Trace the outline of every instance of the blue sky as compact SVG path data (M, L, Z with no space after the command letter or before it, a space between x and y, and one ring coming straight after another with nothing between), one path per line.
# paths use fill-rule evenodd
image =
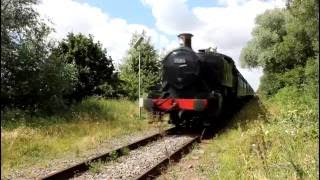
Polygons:
M126 19L129 23L140 24L144 24L150 27L154 27L154 24L155 20L152 15L151 9L146 6L143 5L141 1L137 0L77 0L78 2L85 3L101 8L104 12L107 12L110 16L120 18Z
M284 0L42 0L38 7L39 13L44 17L49 19L53 24L55 31L51 36L56 39L63 39L70 32L88 34L92 34L95 40L101 42L103 47L107 49L108 53L114 60L114 64L121 64L129 47L129 42L134 32L146 31L147 35L151 37L153 43L158 51L164 53L178 46L177 35L184 32L192 33L194 36L192 42L192 46L195 51L205 48L212 47L217 47L218 52L226 54L234 59L239 70L252 86L257 90L262 73L261 69L256 69L250 70L239 67L239 59L241 50L252 37L251 32L254 27L254 20L257 15L262 13L266 10L284 6Z
M137 0L75 0L81 3L87 3L93 6L101 8L104 12L107 12L110 16L120 18L126 19L129 23L139 24L143 24L149 26L147 27L155 28L155 19L152 14L152 10L148 7L141 2L143 1ZM215 0L187 0L187 4L189 8L197 7L201 7L220 6Z

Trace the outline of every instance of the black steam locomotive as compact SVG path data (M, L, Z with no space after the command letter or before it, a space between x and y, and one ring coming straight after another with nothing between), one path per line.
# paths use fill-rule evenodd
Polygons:
M191 40L192 34L186 33L178 35L181 47L171 51L165 57L162 62L163 66L162 87L158 94L152 91L144 101L144 107L155 114L159 114L170 113L170 121L168 122L178 126L213 125L223 113L227 113L229 109L242 101L251 97L254 95L254 91L236 68L233 59L225 55L218 53L210 49L199 50L199 52L194 52L191 47Z

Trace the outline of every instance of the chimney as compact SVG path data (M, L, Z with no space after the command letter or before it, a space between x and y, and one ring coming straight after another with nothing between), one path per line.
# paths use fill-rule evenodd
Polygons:
M183 33L178 35L180 46L185 47L191 48L192 50L191 43L191 39L193 35L189 33Z

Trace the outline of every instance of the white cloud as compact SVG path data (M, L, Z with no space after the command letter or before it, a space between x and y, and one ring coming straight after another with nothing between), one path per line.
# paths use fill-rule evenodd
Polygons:
M130 24L124 19L112 17L98 8L85 3L80 3L73 0L43 0L37 8L42 16L50 18L54 25L56 32L52 36L58 39L66 37L67 33L71 32L87 34L93 34L96 40L100 41L115 61L119 63L128 48L129 41L133 32L145 30L148 35L152 37L152 41L156 48L161 52L165 52L178 46L177 39L169 39L167 35L176 35L183 32L189 32L194 34L193 43L194 50L217 46L219 52L227 54L235 60L237 65L240 53L245 44L251 37L251 33L256 15L262 13L267 9L284 6L284 0L218 0L220 7L200 7L188 8L187 4L187 0L164 0L160 1L156 0L140 0L146 5L151 7L152 13L156 21L156 30L141 24ZM239 68L240 71L253 87L257 89L259 83L259 79L262 74L262 70L253 70L251 71Z
M218 0L218 4L228 6L235 6L246 2L248 0Z
M249 70L240 68L239 61L241 50L245 45L247 41L251 39L251 32L254 26L254 20L257 15L263 13L265 10L284 6L284 2L277 0L266 1L252 0L247 1L243 0L219 0L226 6L218 7L213 7L207 8L201 7L197 7L192 10L194 14L206 24L199 30L194 31L195 37L198 35L201 40L196 46L203 46L210 42L219 48L217 50L228 55L234 59L239 70L255 90L257 90L260 82L260 78L262 75L262 69L257 69Z
M219 7L195 7L189 10L187 6L186 0L179 0L175 1L167 0L162 1L154 0L142 0L146 5L150 6L157 23L159 30L168 34L178 34L187 30L194 35L192 48L199 49L210 47L218 47L218 52L224 53L234 59L238 67L239 67L239 58L241 50L245 45L247 41L251 39L251 32L254 26L254 20L257 15L262 13L267 9L271 9L277 7L284 7L284 0L218 0ZM240 71L253 87L255 89L257 89L259 84L259 80L262 74L262 70L247 70L239 68Z
M199 27L203 24L202 23L188 8L186 4L186 0L142 0L142 4L143 3L150 6L152 10L152 13L156 20L156 25L158 29L169 34L177 34L177 32L188 31L190 31Z
M194 32L200 34L201 37L213 42L218 45L222 48L233 48L237 47L242 46L250 39L251 35L252 28L254 27L254 20L257 14L263 13L266 9L270 9L278 6L278 1L266 1L252 0L244 2L243 0L227 0L228 6L220 7L211 7L207 8L201 7L197 7L193 9L194 14L206 24L200 30Z
M157 46L164 47L169 41L166 36L160 34L159 32L144 25L136 24L129 24L125 19L115 18L111 17L100 9L92 6L86 3L81 3L71 0L42 0L42 1L37 8L42 16L51 20L56 31L52 36L57 39L65 38L69 32L88 34L94 35L94 39L100 41L103 46L118 64L129 47L128 45L131 38L132 33L136 31L139 32L146 31L147 35L152 37L152 42Z

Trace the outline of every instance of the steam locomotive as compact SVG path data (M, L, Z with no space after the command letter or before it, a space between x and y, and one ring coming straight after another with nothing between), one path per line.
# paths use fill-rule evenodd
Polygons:
M228 110L245 100L253 97L254 93L252 88L237 69L232 58L217 52L211 49L203 49L198 52L193 51L191 44L191 39L193 35L188 33L178 35L180 42L180 47L169 52L162 61L163 68L162 81L162 86L160 90L149 93L147 98L144 99L144 107L151 112L162 115L166 113L170 115L169 123L176 125L178 127L190 127L199 125L206 126L210 126L215 124L223 113L228 113Z

